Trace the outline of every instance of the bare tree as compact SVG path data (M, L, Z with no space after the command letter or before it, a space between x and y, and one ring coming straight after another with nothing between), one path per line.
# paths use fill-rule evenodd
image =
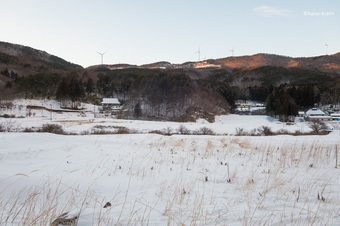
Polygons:
M309 126L313 131L314 133L318 134L327 130L328 130L328 127L324 122L316 120L313 120L309 122Z

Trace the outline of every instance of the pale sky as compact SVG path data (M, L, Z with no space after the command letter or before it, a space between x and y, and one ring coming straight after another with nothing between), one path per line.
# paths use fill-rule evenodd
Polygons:
M168 61L172 63L181 63L198 60L197 48L200 48L201 60L227 57L233 55L230 50L234 49L234 56L249 55L260 53L267 53L297 57L305 57L323 55L327 52L333 54L340 51L340 0L251 0L230 1L225 0L74 0L0 0L0 41L24 45L39 49L85 67L101 63L100 55L96 52L107 52L104 56L104 64L130 63L138 65L160 61Z

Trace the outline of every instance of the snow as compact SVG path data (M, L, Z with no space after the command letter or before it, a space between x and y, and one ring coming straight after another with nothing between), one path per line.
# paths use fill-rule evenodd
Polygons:
M306 112L306 116L325 116L325 112L321 111L322 110L315 108L313 108L311 109Z
M114 104L119 105L120 103L118 99L116 98L103 98L102 103L103 104Z
M79 116L77 112L54 114L51 121L49 111L35 110L35 116L20 118L0 118L0 124L12 124L13 128L18 127L23 128L51 123L62 125L65 131L79 133L92 130L94 126L100 125L107 129L113 126L122 126L139 132L135 134L87 135L60 135L44 133L0 132L0 225L49 225L57 216L67 212L72 216L80 213L78 226L103 225L304 225L340 225L340 165L335 169L336 150L340 149L340 132L335 125L332 133L322 136L234 136L235 128L243 128L249 131L260 126L267 126L275 130L285 129L290 131L310 129L303 121L289 126L267 116L242 116L236 115L218 116L213 124L201 119L194 123L158 122L125 120L106 118L93 118L93 105L84 105L86 117ZM206 126L219 134L210 136L196 135L178 135L166 136L148 133L153 130L178 129L181 124L192 131ZM59 109L58 102L44 101L45 106L52 105L53 109ZM20 114L18 107L0 113ZM27 101L18 99L14 106L27 105ZM37 105L42 102L31 100L29 105ZM112 203L112 207L102 208L108 202Z
M182 125L193 131L205 127L212 129L216 134L235 134L236 128L243 128L249 131L256 129L262 126L268 126L274 131L285 130L292 132L298 131L303 132L307 132L311 131L306 123L297 121L294 125L287 125L271 117L260 115L256 116L238 115L217 116L214 123L210 123L203 119L199 119L194 123L184 123L132 120L123 120L112 118L98 118L97 113L99 112L98 107L90 104L82 104L82 110L71 112L55 112L52 110L61 110L60 105L57 101L43 100L13 100L14 107L11 109L7 109L0 111L0 115L5 114L14 115L22 118L16 119L8 119L0 118L0 123L13 123L13 127L20 128L40 127L44 124L59 124L63 126L65 131L72 133L91 132L92 128L98 125L106 127L114 126L119 127L125 127L132 130L136 130L140 133L147 133L154 130L165 130L169 129L174 133ZM29 106L40 106L46 109L29 109L25 107Z

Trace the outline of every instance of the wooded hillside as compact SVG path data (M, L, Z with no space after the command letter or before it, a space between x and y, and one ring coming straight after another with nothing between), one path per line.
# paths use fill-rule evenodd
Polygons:
M336 60L339 54L327 57L300 59L295 59L301 66L290 67L286 65L280 66L288 62L287 57L265 55L250 57L229 58L199 62L190 62L179 65L173 65L167 62L161 62L139 66L126 64L93 66L85 69L44 52L27 47L5 43L0 43L0 91L1 99L18 97L25 98L49 98L61 100L82 101L99 104L102 97L117 97L123 105L123 109L120 113L119 117L132 118L187 121L202 117L213 121L213 115L231 113L235 109L235 100L252 100L266 103L268 114L277 115L295 115L299 109L306 109L317 104L338 104L340 100L340 73L337 68ZM313 61L318 62L315 67L322 65L333 65L333 71L329 67L322 71L307 65ZM248 61L253 67L244 67ZM231 65L244 65L238 68Z

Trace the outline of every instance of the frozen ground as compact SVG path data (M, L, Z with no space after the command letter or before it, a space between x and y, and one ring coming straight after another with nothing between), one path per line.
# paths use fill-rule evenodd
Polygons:
M86 117L80 116L76 113L52 114L46 110L37 110L34 117L6 119L0 117L0 123L10 125L14 128L36 127L47 123L60 124L66 131L80 133L91 130L98 124L110 129L112 125L121 126L140 132L138 134L106 135L61 135L41 133L0 132L0 225L48 225L55 217L65 212L80 214L78 225L82 226L99 225L340 225L340 164L336 169L336 151L340 149L340 134L335 123L333 132L325 136L289 136L251 137L233 136L236 127L250 130L264 125L276 130L310 130L306 124L300 123L290 126L278 122L266 116L241 116L233 115L217 117L215 123L208 123L203 120L193 123L155 122L94 118L90 111L94 106L87 106ZM210 128L220 135L211 136L195 135L178 135L166 136L148 133L148 131L171 128L175 131L181 124L192 131L204 126ZM24 110L25 101L19 113L19 106L5 113L18 114ZM45 104L57 109L59 105L48 102ZM102 208L107 202L111 203L112 207Z

